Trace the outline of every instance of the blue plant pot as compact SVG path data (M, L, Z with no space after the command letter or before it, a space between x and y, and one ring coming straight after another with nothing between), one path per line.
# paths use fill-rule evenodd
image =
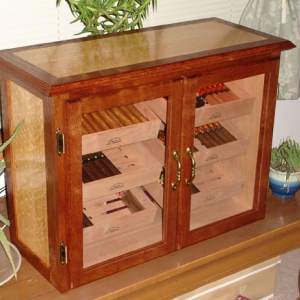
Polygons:
M300 175L299 173L295 174L291 174L289 179L287 183L286 180L286 173L278 171L276 171L271 168L270 167L269 178L269 185L272 191L273 195L274 195L280 198L290 198L294 197L296 192L299 190L300 186Z

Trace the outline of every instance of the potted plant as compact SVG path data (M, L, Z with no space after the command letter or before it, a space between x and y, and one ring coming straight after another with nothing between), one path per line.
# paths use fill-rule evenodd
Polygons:
M293 197L300 187L300 147L299 143L289 138L282 141L278 147L272 148L271 153L271 157L269 177L269 184L273 194L278 197L283 198L289 198Z
M83 23L84 29L78 34L89 33L92 35L104 34L136 29L137 28L142 28L143 24L142 22L147 16L150 3L152 2L153 8L157 8L157 0L101 0L103 1L95 0L66 0L73 14L76 18L72 23L79 21ZM57 0L57 5L60 5L61 0Z
M13 270L13 273L4 280L1 277L0 284L0 285L4 283L8 280L14 275L16 278L17 267L15 264L11 251L12 248L14 251L18 251L17 250L7 239L3 230L4 230L5 227L10 225L10 222L5 217L0 214L0 223L4 224L5 225L0 228L0 240L1 244ZM19 123L11 137L3 144L0 147L0 152L3 152L6 147L11 143L17 134L24 122L24 120ZM3 159L0 163L0 170L4 169L6 165L4 160ZM4 268L0 266L2 269Z

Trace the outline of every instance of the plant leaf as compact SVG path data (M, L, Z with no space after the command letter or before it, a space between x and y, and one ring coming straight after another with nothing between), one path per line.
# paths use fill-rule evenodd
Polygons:
M11 137L4 143L0 146L0 152L4 152L2 151L10 144L17 134L25 121L23 119L18 125L14 131Z
M1 229L0 231L0 241L10 262L13 269L14 274L15 278L17 278L17 274L15 265L11 254L9 244L7 239L3 231Z

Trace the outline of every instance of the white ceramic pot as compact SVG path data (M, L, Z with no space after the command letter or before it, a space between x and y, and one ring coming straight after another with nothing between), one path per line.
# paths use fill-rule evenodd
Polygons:
M292 173L289 178L288 183L286 180L286 173L284 172L277 171L271 168L270 167L269 176L269 185L274 195L281 198L290 198L294 197L295 193L299 190L300 186L300 173Z
M11 279L14 275L13 269L2 245L0 243L0 286L2 285ZM21 256L18 250L12 243L8 242L10 247L10 251L15 265L16 271L18 271L21 265Z

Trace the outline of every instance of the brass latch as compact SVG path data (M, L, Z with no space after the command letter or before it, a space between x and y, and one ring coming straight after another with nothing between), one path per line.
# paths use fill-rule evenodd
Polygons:
M64 245L64 243L62 240L59 245L60 251L60 262L63 266L64 265L68 263L68 247Z
M60 154L65 153L65 138L64 133L63 135L60 131L60 128L57 128L56 134L57 146L57 151L58 155L62 155Z

